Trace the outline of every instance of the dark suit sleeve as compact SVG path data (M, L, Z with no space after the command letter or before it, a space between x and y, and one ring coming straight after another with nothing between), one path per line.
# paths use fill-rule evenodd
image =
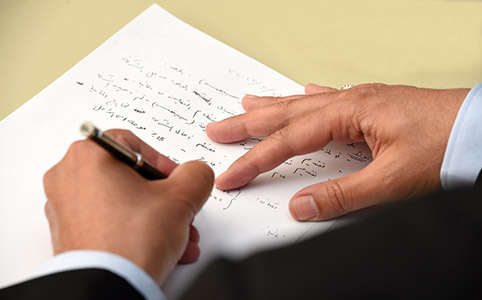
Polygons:
M0 299L4 300L11 299L33 300L48 299L90 300L103 299L110 299L131 300L144 299L138 291L130 285L127 281L111 272L100 269L82 269L57 273L34 279L0 290Z
M442 193L426 198L387 205L375 214L364 220L335 230L298 244L258 254L239 262L220 258L210 265L186 292L182 299L385 299L482 299L482 182L482 175L479 175L476 188ZM58 273L35 279L0 290L0 299L70 299L74 300L95 299L144 299L126 280L110 272L99 269L85 269Z
M436 194L426 199L406 201L387 205L370 217L295 245L258 254L239 262L218 258L196 281L182 299L482 299L482 194L480 188Z
M481 172L480 172L476 181L476 184L474 184L478 187L482 187L482 169Z

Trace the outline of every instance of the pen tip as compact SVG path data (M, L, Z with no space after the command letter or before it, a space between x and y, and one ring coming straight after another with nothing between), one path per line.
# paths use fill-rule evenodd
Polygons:
M89 137L95 134L96 130L96 127L90 122L84 122L81 126L80 131L84 136Z

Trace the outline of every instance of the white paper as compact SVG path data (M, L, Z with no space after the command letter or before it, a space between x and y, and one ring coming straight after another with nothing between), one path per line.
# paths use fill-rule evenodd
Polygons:
M218 175L234 161L257 143L258 139L227 145L217 144L208 139L204 131L206 125L243 112L240 102L244 94L268 95L277 96L303 93L302 87L265 66L178 20L154 4L61 77L0 123L0 134L2 142L0 149L0 220L2 245L0 251L0 287L25 279L37 267L51 257L50 237L43 210L46 199L42 187L42 175L62 158L71 143L80 138L79 127L83 121L91 121L102 129L115 128L129 129L157 150L179 163L191 160L202 160L208 163ZM332 222L302 223L293 220L288 211L288 202L292 195L301 188L314 183L339 177L361 169L372 159L366 146L356 144L344 145L330 144L318 152L290 159L276 169L260 176L246 187L228 192L215 190L194 223L200 231L202 256L199 262L178 268L163 289L168 296L175 296L202 265L218 254L241 257L258 250L295 242L307 235L326 230Z

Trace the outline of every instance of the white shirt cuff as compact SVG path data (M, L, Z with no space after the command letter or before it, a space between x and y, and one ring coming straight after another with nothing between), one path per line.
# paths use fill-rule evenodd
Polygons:
M474 184L482 168L482 83L479 83L469 92L460 109L456 118L447 146L441 169L441 181L443 189L452 189L464 186L470 186Z
M106 252L89 250L76 250L63 253L56 256L42 266L34 273L30 279L64 271L79 269L95 268L107 270L123 278L137 290L145 299L152 300L166 299L165 298L159 287L153 279L142 269L134 263L127 259L121 256Z

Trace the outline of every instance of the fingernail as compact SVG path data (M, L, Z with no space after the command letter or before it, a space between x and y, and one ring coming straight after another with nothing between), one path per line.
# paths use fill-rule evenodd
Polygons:
M306 220L311 219L317 216L318 216L319 212L318 208L312 196L310 195L304 195L302 196L296 197L294 200L294 210L299 220Z
M259 98L259 96L248 94L247 94L243 97L246 99L255 99Z

